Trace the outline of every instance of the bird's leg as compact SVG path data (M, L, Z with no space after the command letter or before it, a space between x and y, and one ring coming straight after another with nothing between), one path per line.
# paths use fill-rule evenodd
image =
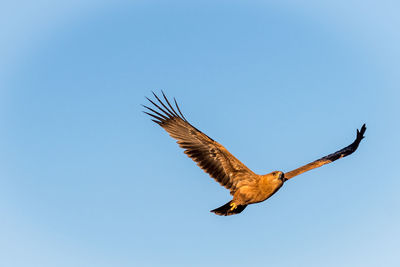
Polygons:
M231 207L230 211L232 211L236 209L237 207L236 203L232 202L230 205Z

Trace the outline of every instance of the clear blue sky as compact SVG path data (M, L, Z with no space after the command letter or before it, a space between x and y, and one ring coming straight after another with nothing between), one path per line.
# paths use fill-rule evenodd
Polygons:
M10 267L137 266L400 266L399 164L400 36L399 4L393 1L288 1L113 1L10 1L0 4L0 214L0 265ZM367 126L366 138L357 152L346 158L290 180L279 192L266 202L251 206L238 216L220 217L208 212L230 200L229 193L196 166L164 131L141 112L145 97L161 89L178 100L185 115L194 125L225 146L254 171L261 174L276 170L288 171L352 143L357 129L365 122Z

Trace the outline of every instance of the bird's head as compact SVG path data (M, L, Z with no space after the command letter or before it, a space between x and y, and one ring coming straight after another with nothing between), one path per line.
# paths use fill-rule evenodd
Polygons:
M281 171L275 171L271 173L273 174L272 175L277 179L282 180L280 181L285 182L287 180L284 176L284 173Z

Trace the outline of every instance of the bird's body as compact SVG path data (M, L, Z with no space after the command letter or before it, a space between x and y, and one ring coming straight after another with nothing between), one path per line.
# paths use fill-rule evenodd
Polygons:
M245 209L247 205L264 201L270 197L281 188L285 181L304 172L324 165L351 154L356 150L360 142L364 137L363 135L366 129L365 123L359 132L357 129L357 138L352 144L336 152L287 173L276 171L263 175L255 174L236 158L223 146L197 129L188 122L181 112L175 100L176 111L163 93L165 103L158 98L158 96L153 93L155 97L158 101L159 105L148 99L159 111L146 106L143 106L153 113L144 112L153 117L153 121L165 129L177 142L184 150L185 154L195 161L197 165L223 186L228 189L233 197L233 199L224 205L211 211L217 214L226 216L240 213Z
M241 178L237 176L232 179L240 179L243 181L237 185L238 189L234 192L230 192L233 196L232 200L226 204L212 211L213 212L219 215L229 215L237 213L238 210L234 207L242 207L244 209L247 205L257 203L264 201L270 197L276 192L278 191L283 184L285 180L283 177L283 173L277 171L264 175L250 174L246 174L245 173L246 177Z

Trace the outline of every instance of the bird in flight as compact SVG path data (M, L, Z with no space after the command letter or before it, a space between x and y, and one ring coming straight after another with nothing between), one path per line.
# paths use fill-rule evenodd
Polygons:
M174 98L175 108L162 91L164 102L153 92L155 99L154 101L146 97L149 102L155 106L151 107L143 105L149 112L143 111L147 114L151 116L153 121L162 127L172 138L176 139L180 147L184 149L185 154L198 164L197 165L228 190L233 197L231 201L211 211L218 215L227 216L241 213L248 205L264 201L270 197L279 190L286 181L296 176L305 172L322 166L349 155L355 152L364 136L366 129L365 123L357 133L356 138L354 142L348 146L342 149L296 169L285 173L281 171L274 171L268 174L263 175L259 175L253 172L234 156L223 146L196 128L187 121Z

